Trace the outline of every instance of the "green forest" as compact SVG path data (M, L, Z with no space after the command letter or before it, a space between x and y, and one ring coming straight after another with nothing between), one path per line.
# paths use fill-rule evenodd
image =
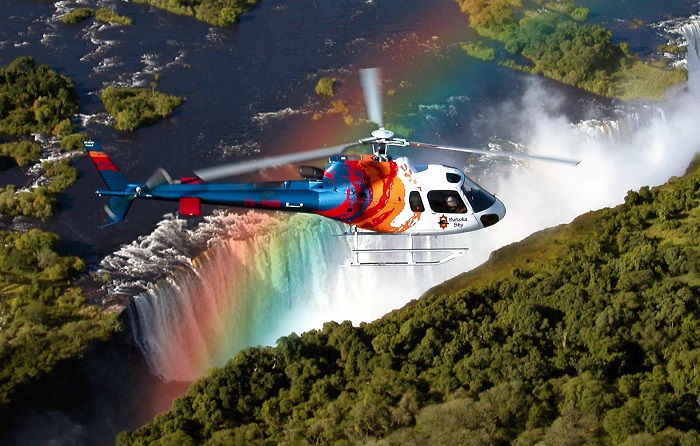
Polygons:
M428 291L423 297L373 323L353 324L326 322L322 329L280 338L275 347L250 348L196 382L164 413L142 428L118 436L118 445L177 444L322 445L401 445L510 444L691 445L700 443L700 307L696 299L700 294L700 159L696 159L686 175L662 186L630 191L621 205L583 215L570 224L548 229L494 252L486 264Z
M73 283L73 278L85 268L84 262L78 257L62 255L60 239L57 235L36 229L32 229L24 233L0 231L0 404L8 404L19 389L31 385L34 379L51 370L60 360L81 355L91 342L100 339L106 339L119 328L118 315L106 313L98 306L86 305L82 290Z
M58 132L57 126L61 125L78 111L79 107L78 96L72 81L68 78L58 74L45 65L37 66L32 57L26 56L12 61L6 68L0 68L0 134L15 136L25 135L32 132L47 133Z
M8 142L0 143L0 170L6 170L18 166L24 168L39 162L42 154L42 148L38 143L25 139L29 133L49 133L61 137L62 150L82 150L82 146L76 146L75 142L76 138L84 138L85 134L73 134L73 126L70 119L79 109L78 97L73 84L69 78L59 75L45 65L38 66L32 57L25 56L15 59L6 67L0 69L0 134L15 138ZM24 215L46 220L58 210L58 196L77 179L77 172L70 164L69 158L58 161L44 161L41 166L45 177L48 181L39 186L18 191L14 185L7 185L0 187L0 214L7 216Z
M86 305L82 290L74 282L75 277L84 270L84 262L77 257L64 255L58 235L35 229L24 232L0 231L0 406L9 403L62 360L81 355L93 341L107 338L119 328L116 314L107 314L98 306ZM0 170L29 166L39 162L43 149L38 143L26 139L29 132L50 133L61 137L61 150L84 150L77 142L82 141L87 135L74 133L70 119L78 110L78 98L72 81L43 65L37 66L32 57L20 57L0 70L0 134L14 139L0 144ZM45 160L41 166L46 180L38 187L17 190L13 184L0 187L0 214L7 216L23 215L43 219L50 217L58 208L58 196L76 180L77 172L67 157L54 162Z
M101 99L107 110L115 119L114 127L120 130L133 130L142 125L150 124L170 115L174 108L178 107L182 102L180 98L145 88L125 88L110 86L101 91Z
M611 32L597 25L587 23L588 9L575 6L574 1L468 0L458 0L462 12L469 15L469 24L478 34L501 44L502 50L510 57L500 63L512 68L543 75L603 96L627 99L639 98L648 99L662 99L667 87L687 80L687 72L681 68L667 68L667 61L661 60L655 63L641 61L638 57L629 53L629 45L625 43L618 45L613 44ZM465 45L465 50L476 57L482 58L486 50L482 45L476 52L472 43ZM526 58L529 63L522 63L515 60ZM495 52L492 42L488 48Z
M254 7L258 0L134 0L135 3L139 3L148 4L168 11L176 14L192 16L199 20L215 26L226 26L238 22L240 16Z
M75 279L85 268L83 261L77 257L63 255L59 236L32 228L25 232L0 231L0 377L0 405L9 403L36 380L53 369L60 361L82 355L93 341L107 339L116 331L121 329L117 314L107 313L97 306L87 305L81 288L75 284ZM29 167L39 162L42 155L42 145L28 139L29 133L52 134L60 138L60 147L53 152L84 150L81 142L89 136L74 132L70 118L79 110L79 100L72 81L44 65L38 66L32 57L19 57L0 70L0 135L12 138L0 144L0 170ZM18 189L11 184L0 187L0 213L3 217L26 216L47 220L58 210L60 194L77 180L77 170L71 166L70 157L64 157L56 161L44 161L41 165L44 180L36 187ZM116 110L117 124L126 128L152 122L171 113L172 109L181 103L180 99L149 90L116 89L109 86L103 94L106 109Z

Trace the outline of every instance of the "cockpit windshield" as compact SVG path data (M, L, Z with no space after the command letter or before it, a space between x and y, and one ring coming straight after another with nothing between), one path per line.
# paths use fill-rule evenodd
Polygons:
M477 213L485 210L492 206L495 202L496 198L465 176L462 190L466 198L469 202L474 212Z

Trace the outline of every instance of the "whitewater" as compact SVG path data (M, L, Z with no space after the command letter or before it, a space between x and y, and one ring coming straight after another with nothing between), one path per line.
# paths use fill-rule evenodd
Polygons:
M700 108L698 78L700 71L700 18L693 17L684 23L668 26L667 33L679 35L689 44L686 62L690 77L686 85L660 104L633 104L625 107L624 115L616 120L570 122L560 111L566 98L534 79L520 98L483 112L485 119L499 120L521 130L516 141L536 152L582 159L576 168L533 162L523 165L506 165L490 187L508 207L505 220L490 228L458 236L429 240L433 245L469 247L465 255L444 265L427 267L337 267L350 261L349 240L336 235L344 229L338 224L315 216L256 213L216 212L196 226L174 216L167 217L153 233L138 240L103 260L98 273L113 276L112 292L137 293L128 311L135 337L152 370L165 380L192 381L213 366L221 366L245 346L274 345L279 336L320 328L324 322L350 320L355 324L374 320L418 297L431 287L483 263L493 251L542 229L569 222L582 213L619 204L629 190L665 182L670 176L681 175L700 146ZM165 277L155 279L152 272L165 271Z

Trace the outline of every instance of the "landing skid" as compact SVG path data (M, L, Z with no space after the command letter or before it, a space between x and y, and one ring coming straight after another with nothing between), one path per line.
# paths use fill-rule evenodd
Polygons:
M338 234L342 236L352 236L353 240L351 248L352 257L349 263L340 266L344 267L363 266L427 266L443 264L463 255L467 248L414 248L414 237L420 237L420 234L384 234L373 232L360 232L356 228L352 231ZM382 236L394 238L401 237L406 237L408 241L408 246L403 248L360 248L360 238L366 236ZM430 254L444 254L436 258ZM387 256L396 258L386 258Z

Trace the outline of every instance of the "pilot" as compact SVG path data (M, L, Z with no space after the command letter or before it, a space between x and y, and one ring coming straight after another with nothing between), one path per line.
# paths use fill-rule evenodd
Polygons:
M454 195L449 195L446 199L446 204L448 211L448 212L457 213L461 213L466 212L466 207L462 204L463 205L458 204L458 201Z

